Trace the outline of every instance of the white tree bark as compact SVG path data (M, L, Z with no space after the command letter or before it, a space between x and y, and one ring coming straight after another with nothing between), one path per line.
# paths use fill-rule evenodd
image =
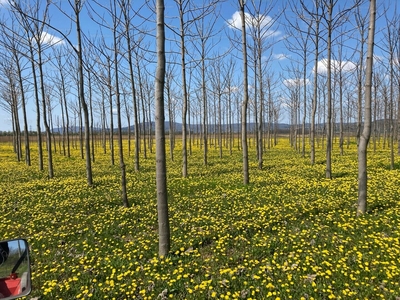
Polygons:
M376 10L376 0L370 0L370 17L368 33L368 44L366 68L365 98L365 118L363 131L360 137L360 141L358 151L358 197L357 216L366 213L367 207L367 148L371 133L371 109L372 77L373 55L375 28Z

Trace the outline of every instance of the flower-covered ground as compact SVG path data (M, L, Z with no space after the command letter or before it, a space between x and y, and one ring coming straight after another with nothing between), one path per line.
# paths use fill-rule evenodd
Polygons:
M48 180L46 172L39 172L34 148L32 166L28 167L22 162L17 163L10 144L0 144L0 186L2 221L0 232L2 239L26 237L31 247L33 290L31 296L43 299L335 299L398 299L400 295L400 172L389 168L389 151L381 149L375 153L369 152L369 211L365 216L356 218L357 184L357 157L355 144L340 157L335 149L333 160L333 180L325 180L324 149L318 149L317 165L310 166L309 161L291 149L286 139L281 139L276 147L264 152L265 166L263 170L257 170L254 146L250 147L250 185L242 186L241 152L235 150L231 157L224 148L224 156L221 160L216 149L210 149L208 167L202 165L202 150L193 146L193 154L189 159L189 178L181 178L180 145L176 149L175 162L168 161L168 184L172 245L171 255L163 258L158 258L154 155L146 160L141 157L141 172L135 173L133 169L133 157L126 154L130 208L123 208L120 196L120 176L118 164L111 166L109 156L96 148L96 160L93 166L95 186L91 188L86 187L85 162L80 157L78 150L74 150L71 159L55 154L55 179Z

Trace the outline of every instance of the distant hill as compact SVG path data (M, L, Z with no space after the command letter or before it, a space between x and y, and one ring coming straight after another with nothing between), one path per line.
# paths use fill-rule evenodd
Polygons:
M200 124L191 124L190 129L192 133L200 133L202 130L202 125ZM280 123L276 126L278 126L278 131L284 131L289 130L290 126L289 124ZM174 125L174 129L175 133L181 133L182 131L182 124L180 123L175 122ZM236 133L240 132L241 126L241 124L235 123L231 125L232 127L232 131ZM212 124L208 124L208 132L211 132L218 131L218 125ZM226 133L229 129L229 125L227 124L221 124L221 130ZM255 131L255 123L248 123L248 131ZM167 122L165 122L165 129L166 133L168 133L170 128L170 124L167 120ZM152 128L152 132L155 128L155 123L153 122L151 124ZM124 126L123 131L127 131L128 129L129 128L125 127ZM145 124L146 128L150 127L148 123ZM133 131L135 126L131 126L131 130Z
M277 123L277 129L278 133L289 133L291 125L286 123ZM354 122L350 123L344 123L344 129L347 133L347 131L355 132L357 128L357 124ZM196 134L202 131L202 124L191 124L190 127L192 133ZM212 124L208 124L208 133L218 132L218 125ZM232 126L232 132L236 133L240 132L241 128L241 123L235 123L230 126ZM174 128L176 135L182 132L182 123L174 123ZM248 123L248 132L255 132L256 127L256 123ZM384 120L377 120L376 124L379 130L383 132ZM326 124L316 124L316 128L318 131L322 131L326 130ZM229 129L228 124L222 124L220 129L224 132L227 132ZM69 129L71 133L79 133L79 127L73 127ZM169 121L165 121L165 130L168 135L170 126ZM54 128L53 133L62 133L62 128ZM340 124L335 122L335 132L339 131ZM151 127L153 133L155 129L155 123L151 121ZM148 122L144 123L147 132L148 131L150 124ZM128 127L123 127L122 130L124 133L128 132ZM308 131L310 127L310 123L306 123L306 131ZM100 132L102 128L94 128L94 132ZM134 131L134 126L131 126L130 129L133 134ZM301 130L302 125L298 124L298 129ZM141 123L139 127L143 128L143 123ZM114 128L114 132L118 132L116 128ZM264 128L266 128L267 124L264 124Z
M202 130L202 125L198 124L191 124L190 127L192 133L200 133ZM278 131L287 131L291 128L289 124L282 123L278 123L277 126ZM232 127L232 132L236 133L241 131L241 124L236 123L231 125ZM174 123L174 129L175 133L182 133L182 123ZM210 124L208 126L208 132L218 131L218 125ZM255 123L248 123L248 131L250 132L255 131ZM221 124L221 130L226 133L229 129L229 125L225 124ZM72 133L79 133L79 127L70 127L69 131ZM170 124L168 120L165 123L165 130L167 134L170 128ZM61 134L63 130L62 128L54 128L53 133L57 133ZM152 133L155 129L155 123L151 121L151 125ZM149 125L150 125L147 121L144 125L145 125L146 131L149 130ZM124 133L128 132L128 127L123 127L122 130ZM101 131L101 128L96 127L93 131L97 132ZM131 125L130 129L132 133L135 127ZM143 122L141 123L139 128L143 128ZM114 132L118 132L116 128L114 128Z

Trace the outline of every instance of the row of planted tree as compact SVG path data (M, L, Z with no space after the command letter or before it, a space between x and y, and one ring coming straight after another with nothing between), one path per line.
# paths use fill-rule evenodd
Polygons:
M24 137L26 163L30 164L29 137L20 133L28 131L28 103L33 100L35 109L39 168L43 170L42 130L46 137L49 178L54 176L52 164L54 125L62 130L63 141L68 141L70 127L79 128L86 165L88 186L93 184L91 169L95 132L99 127L103 134L103 148L108 138L112 150L116 133L120 162L124 205L128 205L124 184L125 168L123 145L123 127L133 128L135 170L139 171L140 140L152 135L151 126L142 127L155 121L156 151L163 151L157 142L163 142L166 129L175 137L175 123L182 122L182 176L188 176L187 162L193 124L201 124L200 137L206 166L212 126L222 150L223 134L233 141L233 134L240 132L244 183L249 183L248 162L248 124L253 123L259 169L263 167L263 153L277 131L279 122L286 119L290 123L292 144L306 157L306 139L310 144L310 162L314 164L318 129L326 142L326 178L332 178L331 155L334 135L338 135L342 154L344 145L346 124L356 123L356 138L363 145L368 144L370 132L362 132L362 127L372 130L374 138L381 132L393 149L395 138L400 144L398 125L400 117L399 15L395 12L396 3L386 3L379 7L382 29L375 31L375 1L354 0L346 4L336 0L239 1L233 4L220 0L170 0L165 11L164 0L154 3L122 0L98 1L11 1L4 7L1 30L1 106L10 113L18 146ZM65 30L50 19L51 12L55 12L69 22L73 31ZM381 55L376 57L372 66L373 40L376 34ZM222 12L228 5L233 5L237 11L227 19ZM81 25L83 19L97 28L96 34ZM164 128L164 109L168 116L170 128ZM240 129L234 129L234 124L240 124ZM164 25L164 12L168 18ZM174 139L170 139L172 150Z
M302 125L274 124L270 126L264 124L263 133L263 152L278 144L278 136L289 138L293 149L301 153L302 157L307 157L306 145L310 142L310 124L306 124L303 137ZM240 124L233 124L217 126L213 125L208 126L207 135L209 148L218 149L220 158L225 154L232 155L232 149L241 150L240 137L241 137ZM52 148L54 153L69 157L71 156L71 149L79 149L80 155L84 159L84 127L74 127L67 128L57 127L61 132L52 131ZM392 154L390 167L394 170L394 154L400 152L393 128L396 128L394 120L387 119L372 123L372 151L377 151L378 147L384 149L390 149ZM117 139L116 130L112 131L108 128L95 128L91 133L91 143L93 150L91 162L95 162L95 152L109 153L111 165L115 164L115 149L114 145ZM30 166L30 157L22 154L27 140L32 148L32 142L36 145L38 133L31 131L25 138L25 132L14 129L12 132L2 132L0 142L12 142L17 161L24 160ZM339 147L341 156L345 149L349 149L352 143L357 142L357 123L346 123L342 125L337 122L332 128L332 135L333 139L332 148ZM148 154L154 152L154 124L144 124L139 127L139 152L144 159L148 159ZM188 147L189 155L192 155L192 147L203 148L203 134L201 124L189 124L188 139ZM169 124L166 125L166 134L168 138L168 152L170 159L174 161L174 153L176 145L176 140L181 138L180 123L171 125L173 129L169 131ZM126 127L122 131L123 138L126 142L127 155L130 156L135 153L134 148L135 138L134 129ZM316 148L324 149L326 141L326 124L317 124L315 132ZM257 148L257 127L253 124L248 124L248 143L250 147ZM47 143L46 139L42 137L42 142Z

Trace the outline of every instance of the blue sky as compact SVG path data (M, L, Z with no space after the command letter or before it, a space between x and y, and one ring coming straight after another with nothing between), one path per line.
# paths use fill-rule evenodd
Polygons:
M266 43L270 44L269 50L264 53L265 57L270 57L268 71L279 77L278 82L279 88L284 90L287 86L298 80L287 70L300 61L296 54L288 50L284 41L297 37L286 26L285 14L292 22L297 18L291 13L289 8L284 9L287 3L286 1L276 1L275 5L269 7L267 1L262 1L264 7L269 13L264 15L265 21L274 23L268 30ZM242 63L241 59L240 30L240 20L236 1L226 1L217 5L218 16L214 28L216 33L210 54L222 54L233 46L238 48L232 52L236 59L237 75L239 79L242 73L241 69ZM50 24L68 36L72 43L76 43L75 28L67 16L72 14L67 0L53 1L58 4L58 8L53 5L50 10ZM143 26L148 30L148 35L145 39L149 45L149 52L155 49L154 27L154 17L149 9L145 6L143 1L134 1L136 9L140 7L140 16L134 18L134 23ZM85 6L81 14L81 26L86 35L91 38L105 36L106 40L111 37L111 32L95 23L90 16L94 16L98 19L93 12L89 13ZM166 9L165 14L167 25L175 29L179 26L176 5L173 0L165 0ZM55 47L61 47L65 46L62 36L56 31L48 28L42 39L45 44ZM356 42L350 38L346 43L347 48L345 56L342 62L337 61L333 63L351 69L356 63L356 59L350 55ZM0 131L11 130L11 122L9 114L0 109ZM29 114L28 121L32 129L36 129L36 121L34 102L31 94L28 102ZM376 40L378 45L382 45L382 34L387 26L384 16L377 19L377 33ZM178 38L173 35L171 30L167 30L167 50L176 52L180 50L174 41ZM388 12L389 17L398 9L400 1L395 0L391 1L386 0L381 3L385 6L390 8ZM6 0L0 0L0 13L7 15L6 11L8 7ZM101 16L105 13L92 0L86 0ZM326 68L323 64L325 57L323 52L320 58L319 72L323 73ZM385 53L377 46L375 52L380 59L385 60ZM339 0L338 6L343 7L353 1ZM309 64L307 73L311 79L313 66ZM367 12L368 0L361 10ZM287 121L286 116L282 114L281 122ZM214 16L208 16L209 25L212 21ZM45 67L50 72L52 68L48 63ZM195 55L194 49L188 49L191 55ZM351 28L354 24L348 23L347 28ZM54 116L60 112L55 108ZM108 0L99 3L109 3ZM275 21L276 16L281 17ZM148 70L152 68L149 63ZM190 31L195 31L193 26ZM309 0L310 6L313 0ZM309 56L310 61L314 58ZM148 22L143 20L149 18ZM283 90L282 95L286 94Z

